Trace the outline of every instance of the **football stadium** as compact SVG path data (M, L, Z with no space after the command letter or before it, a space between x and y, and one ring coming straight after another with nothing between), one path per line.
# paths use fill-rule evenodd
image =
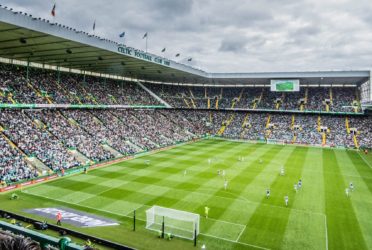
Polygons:
M372 249L372 159L371 70L341 70L256 72L240 73L211 73L192 64L197 59L190 57L178 61L180 54L164 57L165 48L159 53L148 52L148 32L140 35L146 46L131 47L120 39L127 35L123 30L115 41L95 34L96 20L90 33L58 22L54 19L58 13L58 4L51 1L47 19L0 4L0 249L257 249L267 250L272 249Z

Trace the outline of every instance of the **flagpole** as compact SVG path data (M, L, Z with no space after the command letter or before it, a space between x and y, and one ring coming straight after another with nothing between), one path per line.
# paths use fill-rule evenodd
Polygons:
M56 20L55 22L56 18L55 12L56 8L56 4L54 1L54 3L51 14L52 14L52 20L53 24L56 24Z
M147 48L148 44L148 33L146 36L146 52L147 54L147 50L148 46Z
M52 16L53 21L52 19L53 23L54 25L56 23L55 19L55 15L56 14L52 15ZM55 9L54 12L55 14ZM54 4L54 6L55 6L55 5Z

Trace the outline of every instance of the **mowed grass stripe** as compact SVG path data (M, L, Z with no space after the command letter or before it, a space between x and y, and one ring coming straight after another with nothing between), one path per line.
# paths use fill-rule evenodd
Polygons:
M229 206L230 202L234 200L235 197L231 198L230 194L229 199L225 199L224 196L218 196L218 193L224 182L223 177L217 175L217 170L219 166L213 166L208 168L212 170L212 176L209 181L205 181L201 182L193 179L190 181L193 183L198 183L198 188L193 190L176 204L174 206L176 209L192 211L203 215L205 206L210 206L213 213L211 211L210 219L206 220L202 217L201 224L201 232L217 236L221 236L221 232L227 239L235 239L237 234L239 234L243 226L239 225L233 225L237 222L232 218L225 218L227 223L221 221L214 215L219 211L225 211L233 208ZM237 158L237 155L243 155L247 156L254 155L259 156L259 154L256 155L257 149L262 147L261 146L247 147L247 144L241 144L239 150L235 150L233 155L227 152L227 157L222 158L226 161L236 162ZM233 176L230 170L236 164L230 164L230 166L223 166L228 178L232 178ZM218 232L211 232L209 229L217 224L220 227ZM222 228L226 229L222 233ZM211 200L213 200L213 205L211 204Z
M131 178L131 182L120 187L104 192L97 197L90 198L82 203L80 205L97 206L102 209L110 210L112 206L108 203L114 202L117 200L123 200L131 203L144 205L144 208L138 212L138 218L144 218L145 214L144 212L147 207L152 206L155 202L158 205L169 206L177 202L180 194L177 190L177 187L183 185L181 181L174 181L174 176L181 175L181 171L175 174L168 174L162 178L150 177L156 174L157 167L162 163L154 162L149 165L147 169L152 169L154 173L152 175L144 174L140 175L135 178ZM196 157L196 155L203 155L203 151L200 151L188 157ZM215 148L223 147L217 144L212 147L208 148L213 152ZM128 209L123 209L123 213L127 213ZM138 163L143 165L143 162ZM98 205L96 202L100 201Z
M176 203L178 203L187 193L191 193L198 188L203 185L204 181L200 181L198 177L203 175L207 175L210 171L209 167L205 166L200 166L201 170L196 176L190 175L183 176L180 178L184 178L184 182L180 183L179 185L174 187L167 192L160 196L145 203L149 206L156 205L181 209L186 207L175 207ZM224 154L228 155L236 150L236 148L242 145L236 144L235 146L224 151ZM183 190L181 192L177 192L178 188ZM214 155L213 149L209 154ZM200 203L195 203L194 207L199 204ZM220 158L224 156L220 154ZM195 181L196 177L199 181ZM199 195L199 202L201 198ZM185 190L187 190L186 192L185 194ZM144 215L144 211L142 214Z
M324 208L325 210L324 197L324 186L322 160L322 149L316 148L309 148L304 159L304 164L301 175L304 185L300 191L296 193L293 186L298 180L297 178L288 180L289 184L293 184L289 193L289 202L291 209L282 243L280 249L291 249L295 250L300 249L312 249L317 250L322 249L326 249L326 230ZM299 167L295 165L290 168L285 167L290 170ZM303 210L305 212L297 211L297 209Z
M371 182L372 176L372 169L363 158L365 156L362 156L358 153L354 151L347 151L347 155L348 155L350 160L352 161L354 168L362 179L364 183L368 188L371 194L372 194L372 180Z
M369 167L363 160L357 152L353 151L339 151L335 152L338 163L340 167L341 172L348 171L353 175L360 175L360 178L348 177L344 176L344 180L346 184L350 183L352 181L356 189L351 193L350 198L353 208L361 229L363 233L363 237L368 249L372 249L372 221L367 219L370 215L372 210L372 202L365 202L370 200L371 195L372 197L372 183L370 179L372 176L372 171Z
M215 190L215 194L219 197L225 197L231 199L230 202L232 202L227 210L223 209L215 210L215 208L221 202L218 198L217 200L213 197L210 198L207 204L213 204L215 207L212 207L211 211L210 216L216 219L222 219L226 220L232 215L227 216L229 209L239 209L235 206L230 207L234 202L238 202L241 206L243 201L245 201L245 205L247 205L246 201L250 200L248 195L244 193L249 184L254 181L257 176L261 173L270 162L269 158L270 159L277 155L280 150L281 149L274 146L269 147L264 147L254 152L254 158L243 168L239 171L235 172L231 179L229 178L228 188L225 192L222 181L218 189L217 187ZM239 219L234 221L240 221L240 223L244 224L248 221L242 218L242 216L245 217L245 213L239 213L243 210L240 208L240 211L234 211L233 215L235 215L229 219L238 219L234 216L239 216ZM204 207L200 206L198 209L199 213L203 213ZM259 159L263 158L266 160L261 164L259 164ZM252 172L252 168L255 168L259 170L253 171ZM250 204L254 207L254 202Z
M279 168L276 172L276 177L270 187L271 189L271 197L267 200L263 191L261 204L257 207L249 222L245 231L240 238L240 241L245 242L251 242L251 243L269 248L274 248L282 244L290 212L290 207L287 209L276 209L266 205L284 206L284 196L293 188L293 184L287 182L285 177L279 175ZM291 178L294 180L299 180L302 170L304 157L306 156L307 148L297 147L288 156L279 156L284 158L288 157L284 165L294 164L299 167L287 172L287 178Z
M64 200L69 203L84 204L82 205L88 206L99 207L103 208L106 206L112 207L112 203L113 204L119 205L117 200L118 196L114 194L119 194L125 191L129 192L126 190L119 191L115 188L110 187L104 188L99 185L99 180L95 183L98 187L99 192L92 190L98 195L94 195L87 193L77 191L79 183L82 183L81 179L84 179L86 175L81 175L72 177L65 183L69 188L67 189L51 187L47 189L43 188L43 196L48 197L52 197L57 194L60 200ZM120 210L121 214L125 214L130 210L139 207L137 203L126 202L125 204L121 204L121 206L113 206L115 209L115 211ZM97 194L103 194L109 191L113 191L113 195L112 199L105 197L101 197ZM140 187L136 187L135 183L131 182L129 186L136 190L143 188L149 185L144 185ZM111 182L119 181L121 180L110 179L112 177L110 172L110 178L103 178L99 176L100 180L105 179ZM86 183L82 185L82 191L85 190L85 186L90 186ZM76 192L75 199L71 199L69 196L73 195ZM122 186L128 182L121 181ZM104 169L94 170L93 173L96 171L98 172ZM117 173L111 173L117 176L121 174ZM110 168L117 168L117 166L109 167ZM36 193L40 196L40 191ZM56 186L59 186L58 181ZM36 195L35 190L31 190L35 193ZM90 185L93 187L95 185Z
M154 205L150 203L157 203L157 205L170 206L174 202L178 202L179 197L184 197L188 194L195 190L200 186L198 183L205 183L204 179L197 181L194 179L204 175L210 175L210 171L208 167L204 166L198 166L199 169L204 170L197 173L197 177L195 175L189 174L189 170L186 176L179 175L174 178L180 178L184 181L177 186L173 187L170 191L166 193L161 197L148 201L148 205ZM242 145L237 144L232 148L228 148L227 150L223 150L225 155L229 155L230 153L235 151L236 147ZM212 156L215 155L215 151L211 151L208 153ZM176 197L178 200L175 199L169 200L170 197ZM204 156L200 161L207 161ZM213 177L217 175L213 174ZM144 213L143 214L144 217Z
M230 186L226 192L223 187L215 194L218 195L225 194L226 197L232 197L227 208L219 211L217 220L237 221L241 224L246 225L259 203L249 201L249 196L244 192L251 189L250 184L256 180L258 175L260 175L267 166L272 164L271 158L272 159L281 152L283 148L271 145L270 150L262 150L255 154L256 158L251 160L249 164L239 172L235 174L235 176L231 181L231 188ZM209 229L207 233L211 234L211 233L220 235L226 238L224 234L226 227L222 227L218 221L215 221ZM240 237L243 233L246 227L243 228L239 227L235 227L235 234L230 233L233 240L238 241ZM213 204L215 208L221 201L212 197L209 202ZM260 165L259 161L262 158L266 160ZM243 176L247 177L245 181L241 177ZM239 182L241 183L235 186L232 185ZM252 242L246 242L244 243L252 244ZM204 221L209 223L209 219ZM291 149L287 148L290 152ZM213 212L214 208L211 209ZM266 147L261 148L265 149Z
M372 176L369 165L353 151L331 150L333 156L324 157L327 150L316 148L308 148L306 154L295 152L298 148L292 146L286 147L276 145L250 144L212 140L185 145L168 150L142 156L129 161L119 163L84 174L72 176L25 189L41 196L29 197L23 193L18 204L22 204L22 198L35 201L25 207L42 207L65 206L117 219L122 222L120 227L131 228L132 219L123 216L137 209L137 218L145 219L144 212L151 204L145 204L163 197L160 202L165 206L193 212L200 208L200 214L204 214L205 201L211 201L210 219L201 219L202 234L205 226L213 237L199 236L199 245L206 243L208 249L254 249L254 246L243 245L232 243L237 239L243 243L275 249L325 249L325 220L322 213L333 214L333 220L327 220L329 241L329 249L371 249L371 197L371 184ZM261 239L244 238L249 228L249 223L257 214L258 208L268 219L260 221ZM152 233L145 230L143 222L139 221L139 230L135 234L154 242L154 248L158 241L151 238ZM225 169L229 182L227 193L223 189L223 179L217 175L217 169ZM282 224L283 214L289 211L284 233L274 227L275 223ZM304 183L303 190L295 195L293 184L298 181L300 175ZM345 189L352 180L356 188L349 199L346 198ZM268 200L264 199L266 186L272 186L272 197ZM284 206L284 193L289 189L290 209ZM281 164L285 165L286 177L278 176ZM303 168L296 159L291 161L292 154L296 154L304 163ZM245 162L237 162L240 153L247 153ZM264 245L273 238L283 238L275 244ZM208 158L217 157L212 164L208 167ZM183 242L177 239L171 242L170 248L177 249L173 242ZM15 204L14 210L19 212L24 209ZM264 164L257 164L259 158L264 158ZM143 163L148 159L152 160L149 166ZM103 229L101 237L109 237ZM187 169L187 175L183 175L183 169ZM351 234L345 240L344 234ZM349 224L357 225L357 230ZM346 207L344 201L350 202ZM336 172L333 165L336 161ZM68 187L64 188L63 181ZM349 241L340 243L336 241ZM45 199L44 194L49 198ZM240 232L244 233L239 237ZM348 243L354 241L358 243Z
M122 171L116 172L107 171L106 169L99 169L89 172L90 176L98 173L98 178L94 185L92 185L92 179L87 183L81 180L85 178L85 175L79 175L71 177L67 180L66 178L45 184L50 187L46 189L44 185L36 189L27 190L31 193L48 197L53 197L57 195L60 200L66 200L66 202L80 204L89 206L93 205L101 208L107 205L111 206L107 203L116 202L117 199L121 199L121 195L125 194L124 197L130 193L134 193L139 190L148 186L146 182L142 182L141 186L136 185L135 179L144 177L142 176L134 176L126 175L127 169L123 167ZM112 182L121 182L121 187L111 187L101 186L102 179ZM75 200L68 197L72 192L71 191L79 192ZM214 144L216 145L209 147L209 149L216 147L223 147L223 145ZM128 210L123 207L122 214L128 213ZM108 192L110 195L106 199L98 196L105 196ZM156 198L153 196L147 196L148 200ZM203 149L196 154L203 155ZM134 207L138 206L138 204L134 202ZM142 160L140 165L145 165ZM112 168L117 168L116 163ZM180 183L176 182L173 184L176 185ZM126 164L128 162L122 162L122 164ZM129 189L125 189L125 187L130 187ZM132 170L136 172L140 170ZM80 203L82 199L84 203ZM134 208L130 205L130 209ZM159 178L157 181L161 181ZM85 192L87 190L90 192Z
M248 200L249 196L242 191L246 191L241 184L235 187L229 187L227 192L223 187L219 189L214 196L209 199L207 204L211 209L211 213L217 221L208 219L201 221L208 226L207 234L219 235L220 237L225 238L232 237L232 240L237 241L242 233L244 232L245 227L230 225L221 225L220 221L238 221L241 225L246 224L258 203L252 202ZM262 173L266 166L272 163L271 159L275 157L283 148L278 146L270 145L270 147L263 147L256 151L253 159L248 158L249 164L243 169L238 162L237 168L241 169L235 173L234 178L230 181L232 184L243 181L239 176L243 175L243 171L245 176L249 176L253 173L253 178L248 178L244 187L249 186L249 182L252 182L256 180L256 176ZM221 203L228 204L226 209L217 209ZM265 159L263 163L259 165L259 159L261 158ZM228 230L229 234L223 233ZM246 242L244 243L253 244L250 242ZM224 199L219 197L227 197ZM202 205L200 209L204 209ZM216 196L217 195L224 195L222 196ZM292 150L288 148L287 150Z
M350 199L345 196L345 189L348 184L344 182L343 178L337 178L327 174L324 175L325 189L325 200L326 208L325 210L327 218L328 232L328 245L329 249L367 249L360 227L352 206ZM323 149L323 168L329 171L335 172L337 174L341 173L334 150L328 149Z
M158 169L165 169L169 167L163 167L166 161L172 161L172 159L161 161L154 161L149 164L151 165L146 165L143 161L147 158L141 158L141 160L137 159L120 163L121 171L111 171L111 166L106 168L100 169L95 170L89 173L89 175L97 176L102 178L106 178L108 180L119 179L133 181L137 180L139 178L139 182L142 182L140 178L146 175L152 177L154 175L162 171ZM196 155L190 153L189 157L191 158L195 156L204 154L203 150L198 151L200 152L196 152ZM141 174L141 169L145 169L143 168L147 169ZM162 178L169 175L160 176L157 178ZM116 163L114 166L115 167L119 166ZM147 181L151 182L151 178ZM100 183L100 180L95 183ZM162 155L162 152L158 153ZM181 172L181 167L180 170Z

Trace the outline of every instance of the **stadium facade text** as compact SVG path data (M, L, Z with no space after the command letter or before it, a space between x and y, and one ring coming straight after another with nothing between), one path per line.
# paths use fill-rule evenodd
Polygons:
M118 52L122 54L133 56L141 59L156 63L168 66L170 66L170 61L160 57L157 57L147 53L133 48L120 45L118 47Z

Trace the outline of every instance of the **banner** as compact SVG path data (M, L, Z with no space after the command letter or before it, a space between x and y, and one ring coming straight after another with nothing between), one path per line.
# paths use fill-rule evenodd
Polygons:
M161 105L102 105L84 104L78 105L80 104L14 104L2 103L1 105L0 103L0 108L26 108L30 109L41 108L48 108L52 109L57 108L62 108L83 109L129 109L133 108L142 109L149 109L164 108L167 106Z

